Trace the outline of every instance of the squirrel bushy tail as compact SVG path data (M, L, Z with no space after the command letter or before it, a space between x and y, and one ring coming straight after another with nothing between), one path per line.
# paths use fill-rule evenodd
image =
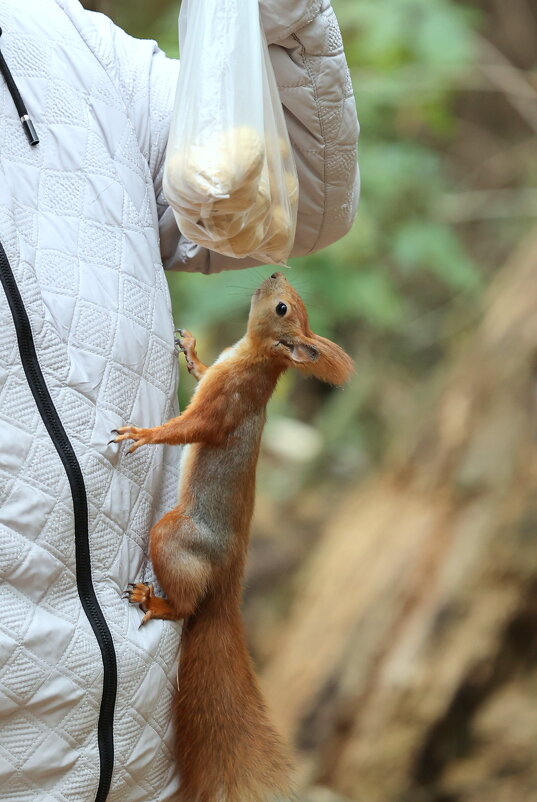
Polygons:
M179 674L179 689L175 704L175 720L179 768L181 779L180 802L259 802L287 798L289 794L289 763L283 746L269 722L264 702L256 680L246 646L239 606L223 594L212 592L201 604L195 615L190 617L183 634Z

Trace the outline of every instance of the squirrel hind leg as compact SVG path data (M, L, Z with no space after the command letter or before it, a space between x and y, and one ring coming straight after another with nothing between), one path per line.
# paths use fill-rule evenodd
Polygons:
M204 536L190 517L185 514L180 506L168 512L153 528L150 537L150 552L155 572L171 606L177 613L176 618L186 618L194 612L211 582L213 570L210 552L199 545L204 543Z
M140 626L144 624L152 618L168 620L177 620L179 617L174 609L165 598L155 595L153 585L149 585L142 583L132 583L124 594L130 604L138 604L144 613Z

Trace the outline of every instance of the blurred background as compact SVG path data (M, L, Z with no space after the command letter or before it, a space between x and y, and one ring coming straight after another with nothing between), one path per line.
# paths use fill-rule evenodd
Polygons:
M353 80L362 130L359 151L363 193L356 223L347 238L318 254L293 261L290 278L306 300L314 330L341 343L356 360L356 376L343 391L287 374L272 399L259 469L257 506L245 594L245 613L251 646L275 720L296 748L298 799L311 802L535 802L537 792L537 0L334 0ZM270 271L270 267L211 276L169 275L176 322L196 333L201 359L208 362L243 333L251 292ZM164 0L94 0L84 5L108 14L133 35L157 39L168 55L177 56L177 3ZM187 403L194 383L185 371L181 378L180 403Z

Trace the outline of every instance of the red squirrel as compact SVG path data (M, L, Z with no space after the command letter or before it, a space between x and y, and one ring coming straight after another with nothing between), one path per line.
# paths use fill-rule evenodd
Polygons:
M199 382L188 408L179 416L155 428L120 427L114 441L133 440L130 452L146 444L186 445L182 454L178 506L163 516L150 532L150 553L155 572L167 598L156 596L151 585L133 583L125 596L144 611L142 625L152 618L185 619L179 669L179 687L174 707L178 764L181 778L180 798L186 802L264 802L289 795L289 763L284 747L270 723L247 650L240 609L242 581L254 503L256 468L267 403L281 374L290 366L334 385L342 385L351 375L354 363L338 345L311 332L303 301L281 273L274 273L253 294L246 335L232 347L225 349L210 368L197 358L196 342L190 333L180 330L179 346L186 357L188 370Z

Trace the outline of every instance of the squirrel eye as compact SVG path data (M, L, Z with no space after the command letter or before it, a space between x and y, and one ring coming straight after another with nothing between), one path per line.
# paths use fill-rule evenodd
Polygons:
M278 315L283 317L286 314L287 310L287 306L284 302L279 302L275 310Z

